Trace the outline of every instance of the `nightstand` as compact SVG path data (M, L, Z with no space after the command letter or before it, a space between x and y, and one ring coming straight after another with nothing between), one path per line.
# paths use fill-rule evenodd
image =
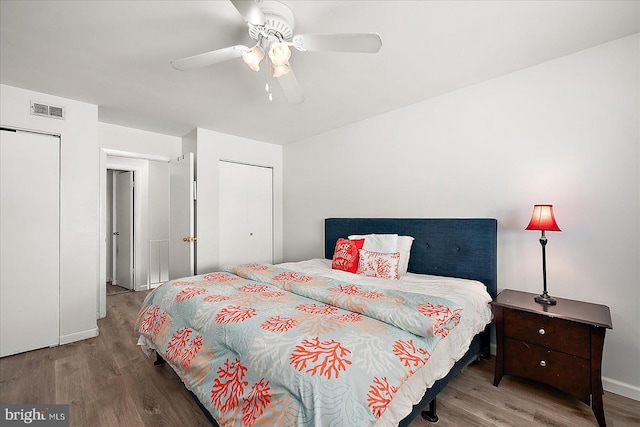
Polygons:
M503 290L492 303L495 319L497 348L494 386L498 386L504 374L529 378L555 387L566 392L590 405L600 426L606 426L603 404L603 392L601 378L601 362L606 328L612 329L610 311L607 306L559 298L556 305L545 305L534 302L536 294L511 290Z

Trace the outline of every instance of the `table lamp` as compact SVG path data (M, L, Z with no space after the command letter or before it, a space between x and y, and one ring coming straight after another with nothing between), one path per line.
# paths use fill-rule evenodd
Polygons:
M561 231L556 222L554 217L552 205L534 205L533 214L526 230L540 230L542 234L539 240L542 247L543 284L543 293L534 298L535 301L542 304L554 305L558 302L554 298L549 295L547 291L546 268L546 255L545 248L547 243L547 239L545 236L545 231Z

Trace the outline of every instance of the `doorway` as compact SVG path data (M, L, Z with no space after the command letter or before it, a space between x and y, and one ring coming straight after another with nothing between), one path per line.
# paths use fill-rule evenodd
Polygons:
M107 169L107 195L106 199L107 241L106 259L107 273L106 296L135 290L135 256L135 243L134 235L135 231L134 214L135 186L134 171Z
M112 258L113 231L107 224L112 216L112 207L107 208L107 203L113 196L107 197L107 184L113 185L113 178L109 179L107 175L108 170L133 172L135 178L134 193L134 211L133 278L133 291L142 291L155 287L161 279L167 281L168 261L168 248L169 230L169 159L155 158L151 159L144 155L101 148L100 153L100 260L96 310L98 319L107 317L107 278L113 279Z

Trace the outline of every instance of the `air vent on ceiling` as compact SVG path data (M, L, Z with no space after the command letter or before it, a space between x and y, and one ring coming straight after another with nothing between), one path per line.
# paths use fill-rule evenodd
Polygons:
M49 105L32 101L31 102L31 114L36 115L55 118L60 119L65 119L65 111L64 107Z

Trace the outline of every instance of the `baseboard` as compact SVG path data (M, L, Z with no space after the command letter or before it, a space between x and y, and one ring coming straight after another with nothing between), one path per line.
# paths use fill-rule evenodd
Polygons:
M61 345L70 343L82 340L96 337L99 333L99 329L97 327L92 329L66 335L60 335L60 343Z
M640 387L609 378L603 376L602 381L604 390L638 401L640 401Z
M163 282L158 282L160 283L154 283L150 284L140 285L139 289L137 290L144 291L154 289L161 285Z

